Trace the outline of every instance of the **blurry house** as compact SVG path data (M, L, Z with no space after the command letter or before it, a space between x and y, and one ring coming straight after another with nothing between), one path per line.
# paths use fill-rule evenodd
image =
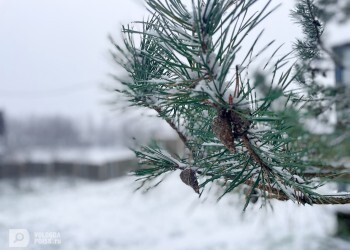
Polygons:
M350 42L343 44L333 47L333 50L338 60L335 66L335 74L336 86L342 89L341 92L345 94L345 98L337 104L337 125L341 127L343 126L343 120L348 120L350 116L350 101L348 97L350 94Z
M339 61L336 65L335 72L336 84L340 86L345 86L350 88L350 42L344 44L333 47L333 50Z
M5 123L5 119L3 111L0 110L0 162L1 162L4 156L6 148L6 132Z
M341 89L341 93L344 93L344 98L338 102L336 107L337 117L337 125L341 128L345 128L344 125L349 120L350 114L350 101L348 97L350 96L350 42L336 46L332 48L337 60L335 67L335 74L336 86ZM347 191L347 185L343 183L339 183L339 191Z
M337 124L340 128L344 128L342 120L349 120L350 114L350 98L349 100L350 92L350 42L343 44L333 47L333 51L339 61L336 63L335 74L335 78L337 87L342 89L341 93L345 93L345 97L341 102L337 104ZM350 233L350 212L347 208L342 210L337 211L337 220L338 224L337 235L343 237L349 237ZM341 181L338 185L338 192L347 192L349 188L348 184Z

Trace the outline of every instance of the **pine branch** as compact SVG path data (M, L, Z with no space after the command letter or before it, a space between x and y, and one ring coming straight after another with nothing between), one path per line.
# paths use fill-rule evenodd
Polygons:
M318 59L319 55L319 48L324 52L335 62L339 65L343 64L339 58L332 52L327 49L324 44L321 37L324 29L325 24L321 24L321 11L318 6L315 5L314 0L299 0L297 4L296 10L292 11L292 16L301 24L304 33L306 37L304 41L299 40L295 47L299 51L299 55L302 57L306 56L307 59Z
M181 140L188 149L192 152L191 145L189 143L188 139L185 135L185 134L180 131L180 130L170 118L165 118L165 120L170 126L178 135ZM160 107L154 106L153 105L153 109L162 117L162 111Z
M245 39L275 8L268 10L271 0L257 13L250 13L250 9L258 0L222 0L192 0L192 11L186 8L180 0L146 0L147 5L152 16L149 20L135 23L142 26L142 31L130 26L124 27L124 48L114 43L119 54L114 54L114 59L129 73L129 79L120 81L128 88L119 92L127 96L132 105L154 109L174 130L190 152L192 156L182 159L172 155L155 144L135 152L144 168L135 173L149 180L170 171L181 170L180 178L197 192L210 182L217 180L226 180L224 195L230 192L240 185L245 184L250 186L250 191L247 195L247 206L256 189L260 189L263 198L274 198L280 200L291 200L304 204L320 204L345 203L350 202L348 195L329 196L316 193L317 188L324 182L349 175L345 169L329 169L320 163L324 160L310 152L314 143L309 132L305 130L303 121L309 118L311 112L308 108L313 105L329 106L332 102L322 95L310 94L305 96L306 91L321 91L311 86L294 89L292 83L297 79L301 81L306 68L296 67L294 63L290 67L286 66L291 53L275 58L279 47L274 51L263 69L252 77L249 71L249 65L264 52L273 45L273 40L256 53L256 47L263 32L258 33L252 45L247 45ZM318 20L318 10L311 0L300 0L296 10L295 15L303 26L306 39L298 42L299 56L309 64L321 55L320 50L324 50L322 39L323 27ZM248 49L242 60L238 63L238 55L242 46ZM208 178L198 185L197 176ZM240 79L243 74L249 75L248 79ZM310 166L317 166L311 170Z
M331 57L334 62L339 63L336 65L342 65L342 63L339 59L334 53L330 51L325 47L321 37L320 27L322 26L319 20L316 17L313 8L315 8L311 0L306 0L309 12L313 21L314 29L316 33L316 38L319 45L322 50Z

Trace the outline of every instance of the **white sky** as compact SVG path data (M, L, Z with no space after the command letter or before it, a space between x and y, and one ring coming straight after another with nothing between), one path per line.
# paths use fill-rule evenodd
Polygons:
M125 24L134 20L141 20L148 13L142 7L139 0L128 1L115 0L0 0L0 107L9 115L14 116L34 114L51 114L58 113L76 117L88 116L100 117L109 113L110 108L102 103L111 96L101 89L102 84L110 81L106 74L114 70L108 52L111 47L107 39L108 33L118 39L121 22ZM263 26L267 29L264 36L265 42L277 38L277 44L286 43L285 52L290 47L296 35L300 34L298 27L289 19L289 10L293 5L293 1L274 0L273 5L283 1L283 6L266 20Z
M111 47L107 38L108 34L118 35L121 22L125 23L141 17L147 12L136 1L100 0L3 0L0 4L0 108L4 109L7 114L13 115L59 113L73 116L90 114L98 115L102 112L108 112L108 108L101 103L106 99L106 94L101 88L101 84L107 80L106 74L113 70L108 52Z

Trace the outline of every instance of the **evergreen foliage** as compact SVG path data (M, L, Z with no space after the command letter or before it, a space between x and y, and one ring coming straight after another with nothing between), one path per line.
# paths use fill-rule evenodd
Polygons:
M322 73L322 69L314 68L324 56L335 59L332 53L326 50L322 42L325 16L323 9L312 0L299 0L292 14L294 19L301 24L305 38L296 41L294 50L285 55L278 57L279 46L274 50L263 68L253 74L248 67L267 50L275 46L273 41L257 49L262 32L257 32L255 41L248 45L245 40L248 34L256 32L258 25L263 22L276 7L272 7L269 0L259 12L251 13L258 0L193 0L190 8L186 7L181 0L145 0L151 18L122 27L123 44L118 44L111 39L115 49L113 57L128 73L129 78L114 77L125 86L116 90L127 98L131 105L152 109L174 129L186 147L186 155L172 155L155 143L135 151L142 167L134 173L147 181L170 171L180 170L182 180L196 191L202 192L209 183L223 182L225 190L222 196L232 191L240 185L249 185L245 207L257 194L264 199L292 200L304 204L342 204L350 202L350 195L321 195L316 190L324 184L350 174L345 167L332 167L326 153L327 142L339 132L324 136L311 133L304 125L310 120L320 118L339 98L336 88L326 88L315 80L315 74ZM297 55L296 61L291 61L291 55Z

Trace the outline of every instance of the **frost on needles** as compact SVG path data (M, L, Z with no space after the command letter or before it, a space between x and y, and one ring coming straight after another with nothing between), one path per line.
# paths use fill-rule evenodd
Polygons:
M118 43L111 39L114 46L113 58L127 73L127 77L114 76L122 85L116 92L126 97L130 105L152 109L174 129L186 148L184 155L172 155L155 143L135 150L141 168L134 173L146 182L171 171L179 171L182 181L201 194L210 183L224 186L220 198L241 185L247 185L245 208L250 200L258 195L264 201L269 199L290 200L303 204L341 204L350 203L350 196L346 194L320 194L317 189L324 184L350 174L345 166L333 167L332 157L327 157L320 145L327 135L316 135L304 126L308 120L318 118L311 107L327 105L326 99L335 97L327 94L329 90L312 81L309 68L323 54L321 38L323 27L318 18L319 11L313 1L299 1L293 13L294 18L304 27L305 40L298 40L292 52L277 57L280 46L276 46L273 41L262 45L259 40L262 35L261 27L271 12L276 10L278 6L271 6L271 0L256 11L258 0L206 0L192 0L191 6L186 6L181 0L145 0L150 16L146 21L137 21L122 27L123 43ZM262 67L251 73L249 66L264 54L270 53ZM257 34L251 43L246 40L250 34Z

